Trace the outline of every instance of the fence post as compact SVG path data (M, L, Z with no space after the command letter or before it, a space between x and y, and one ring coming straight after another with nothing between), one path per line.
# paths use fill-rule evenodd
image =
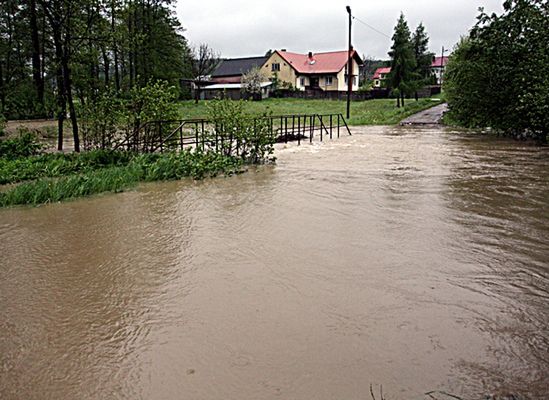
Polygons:
M323 132L322 128L323 124L322 115L318 115L319 120L321 128L320 129L320 140L322 143L323 139Z
M313 116L310 116L310 135L309 139L311 144L313 139L314 121Z
M297 134L298 140L298 145L300 145L301 133L301 117L299 114L298 119L298 136Z
M205 143L204 120L201 120L201 130L202 146L202 150L205 151Z
M288 126L288 122L287 117L284 117L284 126L285 136L284 134L285 138L285 143L288 143L288 132L287 130Z

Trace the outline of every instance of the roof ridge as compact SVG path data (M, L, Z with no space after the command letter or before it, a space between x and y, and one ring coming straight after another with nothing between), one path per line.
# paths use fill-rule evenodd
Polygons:
M226 58L222 58L221 61L236 60L256 59L263 58L268 58L265 56L249 56L247 57Z
M335 50L333 51L314 52L313 53L312 51L313 55L320 54L328 54L344 52L348 52L348 50ZM304 53L287 51L277 50L278 51L282 53L294 54L298 55L307 56L308 54L309 53Z

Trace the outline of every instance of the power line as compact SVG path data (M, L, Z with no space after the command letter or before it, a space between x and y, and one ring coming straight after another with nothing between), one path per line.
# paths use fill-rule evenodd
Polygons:
M389 39L391 39L391 37L367 23L363 21L355 16L353 16L353 20L354 19L381 35Z

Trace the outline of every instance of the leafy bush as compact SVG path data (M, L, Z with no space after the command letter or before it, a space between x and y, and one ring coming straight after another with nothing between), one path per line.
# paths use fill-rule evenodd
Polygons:
M0 114L0 136L3 136L5 133L6 120L2 114Z
M445 76L445 86L449 107L449 119L469 127L490 127L499 132L515 136L533 135L541 142L546 142L549 131L549 54L546 49L549 38L549 4L540 0L524 0L522 1L505 1L503 15L481 13L469 37L461 41L450 59Z
M275 137L270 130L269 120L266 113L260 116L256 116L246 112L245 108L246 102L226 99L212 101L208 106L208 113L215 126L215 131L211 133L212 137L217 134L224 138L221 142L221 152L226 155L238 157L248 163L257 163L274 160L273 154Z
M160 120L172 120L178 118L178 110L176 102L177 98L177 91L175 87L171 86L166 81L151 81L145 86L132 88L130 100L125 106L125 111L124 116L127 122L131 125L136 126L143 123Z
M99 148L104 149L112 146L116 136L122 113L123 104L111 88L102 93L92 102L87 103L82 109L80 123L84 147L87 150Z
M129 136L137 129L153 121L178 119L177 96L177 89L164 81L151 81L143 87L135 87L131 90L129 98L119 98L112 89L108 89L84 106L81 111L80 126L83 136L84 148L89 149L103 149L112 148L118 139ZM163 132L156 131L154 126L145 126L143 135L168 135L169 126L162 126Z
M22 157L26 157L39 154L44 146L40 143L36 134L26 129L20 129L18 137L13 138L0 141L0 158L3 158L11 160Z

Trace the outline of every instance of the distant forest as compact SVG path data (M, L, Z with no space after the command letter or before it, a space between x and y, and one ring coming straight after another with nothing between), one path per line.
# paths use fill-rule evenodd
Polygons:
M9 119L48 117L70 114L71 118L76 118L76 109L95 99L107 90L116 92L119 97L128 96L132 88L145 86L149 81L161 79L175 87L179 97L189 96L188 90L181 83L182 78L191 78L195 73L195 62L192 49L183 35L184 31L174 14L174 0L1 0L0 5L0 114Z

